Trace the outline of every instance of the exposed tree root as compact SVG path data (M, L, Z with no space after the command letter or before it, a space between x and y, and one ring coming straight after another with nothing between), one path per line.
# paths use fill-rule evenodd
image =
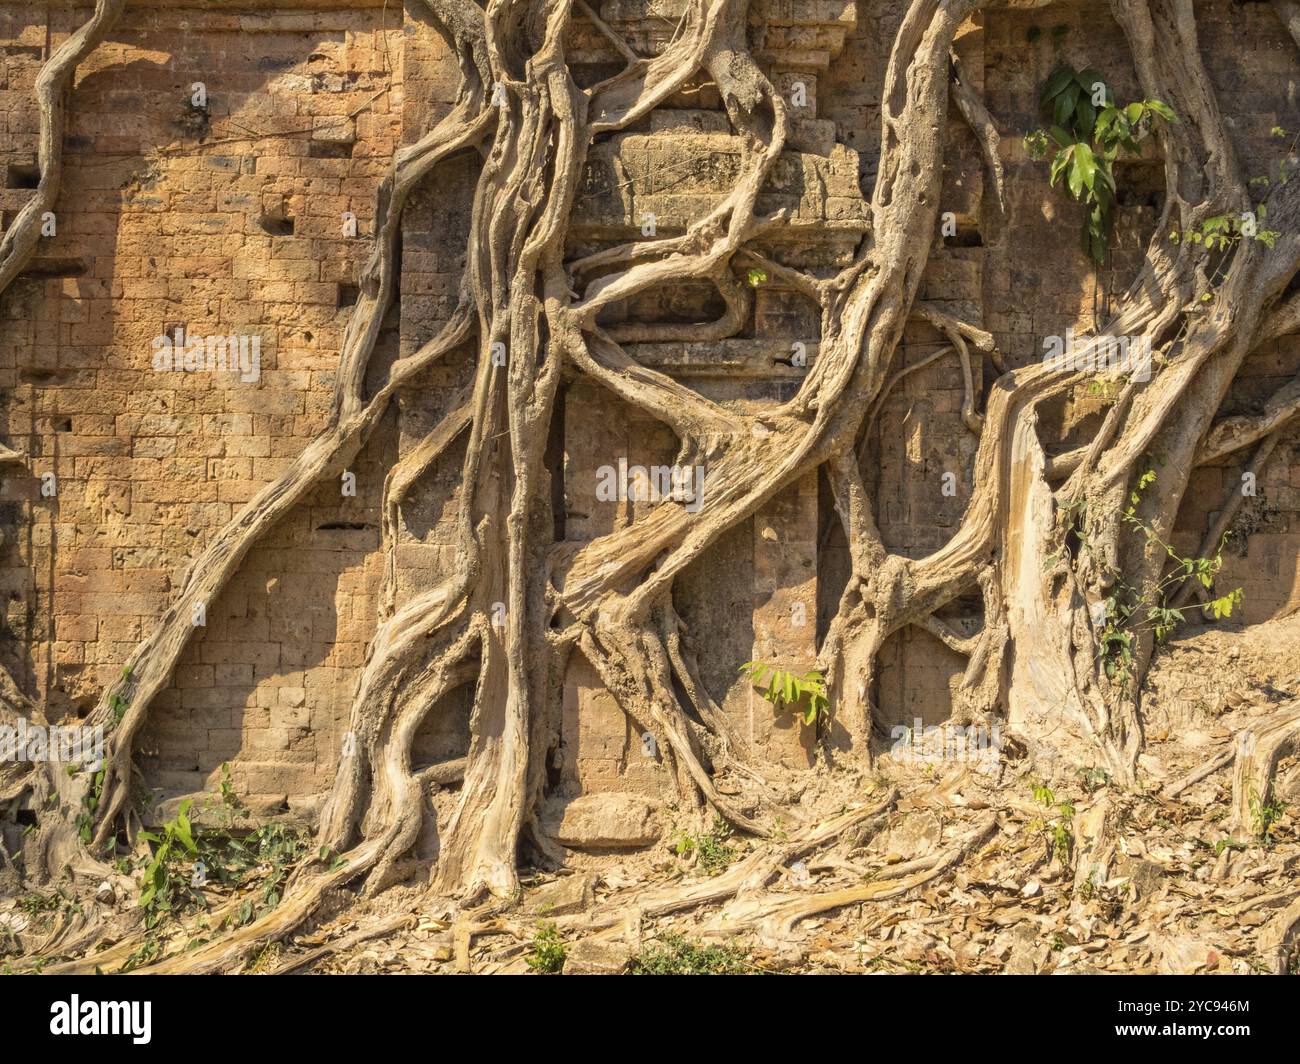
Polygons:
M799 921L822 913L852 905L896 898L934 879L954 866L993 835L997 826L994 814L987 814L949 848L938 853L893 868L889 877L848 889L805 895L769 895L753 900L739 900L726 908L713 926L733 934L737 928L757 926L761 938L777 940L788 938Z
M897 789L891 789L879 802L844 813L783 844L765 846L718 876L685 885L653 889L637 894L615 909L603 912L597 916L584 915L559 921L560 926L577 931L588 931L620 927L630 919L650 919L724 901L729 898L761 892L778 872L792 862L841 839L870 823L891 808L898 798Z
M1120 786L1135 785L1143 738L1139 694L1154 643L1141 634L1127 679L1110 677L1088 607L1122 576L1138 589L1157 587L1168 558L1118 518L1134 477L1150 465L1160 474L1136 512L1159 539L1168 537L1194 465L1279 431L1300 410L1293 390L1280 392L1258 419L1213 421L1246 354L1286 325L1292 311L1278 300L1300 265L1300 181L1280 185L1269 199L1269 221L1283 231L1270 253L1246 240L1231 251L1208 313L1190 314L1206 284L1201 261L1187 244L1173 250L1165 234L1249 204L1200 53L1189 0L1112 0L1146 95L1169 102L1181 120L1161 129L1167 197L1142 271L1097 339L1149 343L1160 356L1153 381L1126 383L1091 441L1050 460L1037 434L1040 413L1084 379L1082 371L1044 364L1008 370L984 330L915 302L936 231L950 97L977 135L1000 203L1006 202L996 129L951 56L954 37L978 0L912 0L901 22L883 80L881 157L870 203L871 231L849 267L819 278L754 251L753 241L787 223L784 212L761 217L755 207L786 147L787 105L748 53L746 0L688 0L672 46L642 59L584 1L577 4L627 65L589 90L573 81L564 48L574 0L515 2L425 1L461 63L458 101L422 140L399 151L378 191L372 252L343 341L330 420L287 472L261 490L196 559L176 600L127 661L127 679L106 692L88 721L111 730L101 798L91 801L92 774L0 774L0 800L24 790L59 807L24 855L33 882L63 869L104 876L100 855L127 825L132 746L193 632L192 613L226 588L251 548L322 479L340 475L364 445L393 397L434 361L465 345L476 351L472 380L385 479L382 520L385 572L378 625L353 690L348 740L319 825L319 844L343 855L339 869L304 863L271 913L144 971L228 972L311 918L327 894L350 885L368 899L402 878L425 818L424 786L460 782L455 809L440 823L429 896L474 912L516 900L521 842L554 856L537 817L557 728L553 709L571 651L582 653L629 716L654 732L673 770L683 809L714 812L763 842L752 856L714 879L641 894L627 911L650 917L734 898L716 927L751 926L778 940L809 915L902 896L950 870L994 835L997 818L984 814L948 848L858 887L813 894L766 894L784 864L868 825L894 799L808 827L777 799L773 780L702 683L671 602L677 576L799 478L825 468L849 546L851 573L818 655L833 706L825 744L840 762L870 763L878 657L889 636L914 624L969 659L957 698L964 715L1004 719L1046 773L1100 762ZM681 232L564 259L569 222L587 155L600 136L626 129L700 78L715 85L740 144L738 177L715 206ZM979 437L970 502L953 538L924 558L891 553L881 540L862 462L888 392L908 371L894 357L909 319L921 316L948 341L920 364L954 351L963 370L962 424ZM680 463L707 467L701 507L665 499L631 524L585 543L556 543L546 451L563 374L582 374L676 433ZM622 343L726 339L743 327L754 298L735 271L751 261L816 302L823 321L817 359L787 402L743 414L637 362ZM383 318L398 291L397 241L407 197L447 158L481 152L459 305L438 333L366 395L364 382ZM395 553L406 495L461 437L465 439L456 515L458 565L438 584L399 600ZM41 74L41 185L0 246L0 291L33 253L37 218L56 196L65 91L72 74L123 5L101 0L91 21L53 56ZM712 282L726 309L711 323L599 325L607 308L685 279ZM418 728L450 693L473 685L467 756L416 772L410 754ZM1236 762L1235 814L1241 824L1300 733L1290 709ZM960 636L937 612L978 590L982 629ZM986 355L1001 373L981 409L972 358ZM1110 847L1104 822L1092 833L1085 863L1104 862ZM795 841L777 842L775 815L796 823ZM90 818L90 846L72 826L79 811ZM95 962L125 962L121 943ZM1295 921L1275 933L1283 951Z
M1259 953L1271 963L1272 975L1286 975L1292 971L1297 949L1297 936L1300 932L1300 899L1296 899L1267 924L1260 937Z
M61 186L63 141L67 122L68 99L77 66L106 37L126 4L126 0L97 0L92 16L53 53L42 67L37 79L36 94L40 119L37 160L39 176L36 190L9 224L0 240L0 292L5 291L27 265L35 253L45 227L45 215L53 210Z
M1280 761L1300 750L1300 700L1288 704L1238 738L1236 758L1234 762L1232 828L1239 833L1252 834L1260 830L1263 809L1272 797L1273 778Z

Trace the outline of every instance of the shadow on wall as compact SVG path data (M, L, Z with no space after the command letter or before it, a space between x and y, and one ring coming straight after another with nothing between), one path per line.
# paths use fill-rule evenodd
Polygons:
M52 617L51 625L10 623L23 640L15 673L25 690L44 698L50 717L85 713L173 598L187 564L257 489L275 477L303 448L327 417L346 301L340 294L368 249L365 241L343 239L340 211L367 212L393 138L383 127L353 158L354 128L329 135L312 112L372 99L373 85L327 73L333 54L359 55L376 12L337 13L350 31L166 32L157 23L180 16L152 13L145 31L129 20L89 62L72 100L57 235L3 300L0 331L18 366L15 393L0 412L5 438L34 456L32 468L58 475L58 496L41 500L38 481L5 495L29 510L27 534L5 537L0 572L10 600L27 600L29 618ZM354 466L358 491L344 498L337 483L319 485L245 560L242 574L212 603L142 739L141 760L148 780L169 795L204 789L226 761L234 761L238 789L255 794L319 791L333 769L355 674L375 622L377 499L385 471L367 455ZM259 374L155 372L152 340L179 327L206 334L252 333L261 341ZM230 146L213 144L199 116L266 133ZM207 81L211 117L191 104L193 82ZM141 51L169 59L112 61ZM21 179L21 152L5 171ZM388 80L372 56L371 75Z

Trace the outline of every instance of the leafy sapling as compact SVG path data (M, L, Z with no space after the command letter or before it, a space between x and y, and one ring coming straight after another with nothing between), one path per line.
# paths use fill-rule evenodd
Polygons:
M1050 183L1054 188L1059 182L1072 199L1085 205L1086 213L1081 235L1083 249L1098 266L1106 260L1113 229L1117 191L1113 165L1122 153L1135 157L1141 150L1140 143L1154 131L1157 119L1170 123L1179 121L1172 109L1159 100L1148 99L1117 106L1113 93L1098 71L1090 67L1078 70L1062 62L1047 79L1039 102L1052 117L1049 130L1033 129L1024 139L1025 149L1033 159L1044 159L1051 153Z
M811 670L801 674L766 662L748 661L741 665L739 671L750 675L763 697L779 709L785 706L800 713L805 724L813 726L821 717L829 716L829 700L826 690L824 674L819 670ZM802 704L802 710L797 709Z

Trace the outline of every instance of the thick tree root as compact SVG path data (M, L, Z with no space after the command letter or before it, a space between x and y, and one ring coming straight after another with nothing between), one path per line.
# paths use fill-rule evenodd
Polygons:
M88 722L111 730L102 799L90 801L91 776L0 775L0 797L27 790L60 803L26 856L31 878L65 867L92 876L126 822L133 744L193 633L192 613L223 591L252 547L323 478L341 474L370 436L393 396L433 361L466 344L477 352L471 380L436 428L399 461L384 485L381 618L353 692L348 744L321 819L319 843L345 855L343 869L300 868L274 912L146 971L230 971L313 916L326 894L350 884L369 897L400 879L425 818L423 786L439 772L461 783L456 806L439 829L430 893L467 911L490 893L503 906L519 896L518 855L526 826L538 851L554 855L536 817L558 728L553 707L572 649L584 654L627 714L659 736L687 809L710 809L764 842L753 856L714 880L639 895L628 910L649 917L733 898L724 921L779 939L810 914L901 896L953 868L997 830L987 815L948 849L862 886L819 894L761 894L785 863L868 823L881 809L856 810L775 843L773 770L758 764L684 653L672 600L676 577L798 479L826 468L853 568L818 657L833 705L827 745L838 759L870 762L878 656L890 635L915 624L969 658L958 699L963 713L1005 720L1049 770L1100 762L1120 785L1135 785L1143 734L1138 696L1154 642L1139 633L1126 682L1109 677L1088 608L1120 575L1140 591L1158 586L1167 558L1148 541L1135 543L1118 516L1134 476L1153 462L1160 475L1134 511L1158 538L1168 537L1195 461L1278 431L1295 415L1295 396L1285 391L1250 424L1212 420L1247 353L1300 317L1281 297L1300 264L1300 182L1281 183L1269 198L1269 222L1282 232L1271 251L1244 240L1229 253L1209 312L1187 314L1205 292L1203 262L1187 243L1172 249L1165 234L1249 205L1185 0L1111 0L1146 95L1169 102L1181 119L1160 129L1168 195L1143 269L1098 339L1150 343L1160 366L1150 383L1127 382L1088 444L1050 460L1038 436L1039 413L1085 379L1081 372L1042 363L1006 372L987 332L915 302L936 232L950 97L976 133L1002 200L996 129L952 62L953 41L978 0L913 0L890 50L881 99L882 142L868 235L849 267L818 278L760 256L750 245L788 220L755 209L787 145L787 105L748 53L746 0L688 0L672 47L641 59L585 2L578 5L627 65L589 90L576 85L564 49L573 0L482 7L467 0L425 0L462 66L457 102L422 140L399 151L377 194L373 250L343 342L329 423L285 474L261 490L207 546L169 609L127 662L128 679L106 692ZM716 88L740 144L738 176L719 202L682 232L564 260L569 221L589 151L600 136L627 129L690 84L706 79ZM890 553L880 538L862 462L888 392L909 369L894 364L904 328L917 315L939 328L963 370L962 424L979 437L970 502L954 537L925 558ZM666 499L630 525L583 543L555 543L547 449L564 375L582 374L677 434L680 462L708 467L701 508ZM755 413L724 406L637 362L620 342L728 338L740 329L753 301L734 269L752 260L817 303L823 319L817 359L789 400ZM445 159L480 151L460 304L438 333L366 396L364 382L383 318L398 291L398 239L406 199ZM410 490L459 439L465 439L456 517L458 565L441 583L399 602L396 557L403 502ZM41 187L0 244L0 291L36 246L33 220L54 201L66 85L122 5L101 0L91 21L51 57L37 86L42 112ZM715 322L600 326L606 309L688 279L714 283L726 308ZM417 773L410 763L415 733L444 697L472 683L469 747L464 759ZM1294 714L1276 719L1236 765L1234 816L1242 827L1298 734ZM961 637L936 613L976 589L983 602L983 630ZM1000 371L981 412L973 360L986 354ZM69 819L88 812L93 846L83 846ZM721 774L744 783L743 801L718 786ZM1104 822L1085 860L1105 858Z
M889 876L857 887L805 895L769 895L751 900L740 899L724 909L710 929L715 932L734 934L737 928L756 927L761 940L778 942L790 938L798 921L820 914L853 905L897 898L943 874L992 837L997 827L996 816L990 813L980 818L973 827L945 851L891 868Z
M1249 834L1259 833L1265 819L1263 811L1272 797L1273 778L1281 760L1300 751L1300 701L1292 701L1238 737L1233 779L1233 797L1231 827L1234 832Z

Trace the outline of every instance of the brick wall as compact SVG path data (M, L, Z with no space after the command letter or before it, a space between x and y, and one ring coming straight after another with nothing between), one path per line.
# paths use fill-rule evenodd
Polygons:
M0 585L5 605L0 660L54 717L84 713L174 595L188 565L240 505L297 457L327 417L341 334L367 245L375 188L397 144L417 139L452 101L457 70L441 39L415 13L377 3L288 5L254 16L175 4L134 4L77 75L56 236L0 302L0 438L34 456L29 473L8 469L0 487ZM172 795L208 787L226 760L245 793L305 799L329 784L355 678L375 623L380 564L377 501L391 463L430 429L473 357L461 350L434 367L392 411L355 463L356 496L322 483L252 551L185 653L172 685L158 698L139 753L150 784ZM1157 159L1127 163L1115 256L1096 287L1076 240L1078 210L1047 186L1047 165L1027 160L1020 137L1039 123L1037 91L1059 58L1100 67L1124 99L1138 91L1119 31L1096 4L1064 4L1037 11L987 13L964 28L957 51L999 127L1011 201L998 210L971 133L954 121L940 208L955 214L958 236L938 243L920 297L985 324L1012 365L1041 357L1044 337L1091 326L1096 307L1130 280L1154 221ZM823 272L847 260L867 225L853 182L870 187L878 157L880 88L889 44L905 5L897 0L858 0L795 4L764 0L753 8L760 60L785 93L805 92L788 151L759 207L789 206L795 221L768 249L784 259ZM847 551L823 485L808 477L722 541L678 581L677 598L710 692L772 758L807 764L809 736L788 714L780 719L735 674L750 656L807 666L845 578ZM717 202L734 148L715 93L692 90L593 154L573 231L573 251L625 240L651 211L669 233ZM945 357L905 378L885 404L890 431L869 440L881 530L891 549L915 555L935 549L959 524L977 440L959 421L963 381L956 361ZM1295 94L1300 61L1265 4L1198 3L1203 49L1252 175L1283 151L1270 129L1300 130ZM737 337L721 343L631 343L636 356L718 399L754 405L792 394L801 371L787 364L795 341L816 352L817 315L796 293L765 283ZM454 305L477 161L467 156L441 169L412 199L403 224L401 293L373 358L376 373L427 338ZM672 462L675 441L585 380L566 387L558 443L563 538L584 540L629 519L636 506L596 499L596 472L603 464ZM1246 620L1266 619L1300 603L1300 442L1294 432L1278 449L1242 517L1227 576L1246 586ZM0 218L6 226L29 194L37 129L32 87L42 59L86 16L85 8L35 8L0 2L0 119L6 130ZM559 767L568 791L662 789L666 772L579 659L565 692ZM962 661L925 632L906 630L886 648L878 695L883 721L945 718ZM455 559L449 529L462 453L453 447L403 507L396 572L399 597L424 586ZM260 377L153 371L152 341L180 325L192 333L257 337ZM1246 412L1298 370L1300 343L1291 339L1252 355L1226 411ZM1178 523L1182 546L1193 547L1240 473L1240 462L1198 471ZM716 293L685 287L615 309L607 325L718 313ZM416 742L417 763L457 756L467 744L467 696L451 693ZM1050 444L1064 445L1099 417L1100 400L1081 394L1044 430ZM581 79L606 75L613 52L579 21L571 47ZM604 0L603 14L632 37L656 32L635 0ZM926 359L940 339L929 327L911 326L898 353L900 366ZM972 602L949 611L956 626L971 623ZM57 496L42 497L40 473L56 474ZM207 108L190 105L194 82L205 83ZM344 235L344 212L356 215L357 236ZM976 365L979 388L995 374Z

